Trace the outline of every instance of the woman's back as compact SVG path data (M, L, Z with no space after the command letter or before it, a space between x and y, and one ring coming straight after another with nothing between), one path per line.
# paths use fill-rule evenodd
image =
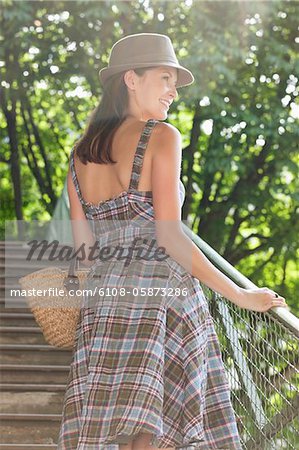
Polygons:
M127 191L129 186L135 152L143 129L145 125L145 122L127 119L120 126L115 133L112 144L111 157L118 163L114 164L104 164L88 163L85 166L75 155L75 168L82 195L86 202L94 204L116 197L123 191ZM151 166L153 153L158 144L158 134L163 123L157 123L153 130L144 153L142 170L139 179L138 190L143 191L151 191Z

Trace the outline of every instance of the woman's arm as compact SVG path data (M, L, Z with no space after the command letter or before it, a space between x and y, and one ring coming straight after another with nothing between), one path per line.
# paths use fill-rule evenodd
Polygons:
M70 169L69 170L67 176L67 187L70 204L70 217L72 226L72 230L74 243L74 247L76 251L80 248L84 249L85 255L85 259L80 259L80 263L82 263L86 266L91 266L93 262L88 259L90 248L94 246L95 242L94 236L87 220L76 190L73 182ZM81 253L78 255L81 256Z
M283 297L275 298L276 303L272 304L274 292L267 288L261 288L250 290L241 288L214 266L202 252L184 232L182 228L179 192L179 185L181 162L181 136L178 130L170 124L160 122L156 127L153 142L152 179L153 202L155 217L155 226L157 242L159 246L165 247L166 252L196 278L212 289L239 306L248 309L263 311L273 306L285 306Z

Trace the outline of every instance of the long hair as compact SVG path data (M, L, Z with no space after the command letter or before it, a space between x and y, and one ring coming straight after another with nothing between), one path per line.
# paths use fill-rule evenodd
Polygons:
M125 72L112 76L107 80L103 89L103 93L102 98L99 104L92 112L83 135L74 145L75 152L82 163L86 165L88 161L101 164L114 164L117 162L112 159L111 154L112 140L117 129L126 118L125 112L128 106L129 97L127 87L124 80L124 76ZM135 73L140 76L153 67L134 69Z

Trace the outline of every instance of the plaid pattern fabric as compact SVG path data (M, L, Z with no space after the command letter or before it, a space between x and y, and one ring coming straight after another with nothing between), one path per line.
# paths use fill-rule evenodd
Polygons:
M126 443L141 433L152 433L152 445L159 448L173 447L186 450L199 449L221 449L240 450L241 446L234 413L230 399L230 391L217 337L206 299L199 281L169 257L162 262L134 261L127 266L112 258L108 262L96 261L89 273L88 280L91 285L127 287L166 287L188 289L188 297L178 294L171 298L160 297L105 296L94 298L85 297L77 327L72 359L65 395L62 419L58 441L58 450L119 450L119 444ZM94 227L94 234L104 245L128 241L137 236L144 236L144 227L137 226L140 222L144 225L154 223L154 218L151 191L137 191L145 151L150 134L157 121L149 120L145 125L135 154L129 190L96 205L86 202L82 196L76 174L72 151L70 161L72 177L86 216ZM181 204L184 199L184 190L181 182Z

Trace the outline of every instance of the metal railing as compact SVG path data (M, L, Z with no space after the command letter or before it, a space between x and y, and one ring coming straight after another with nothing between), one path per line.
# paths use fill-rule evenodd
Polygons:
M222 352L222 357L227 373L231 391L231 398L237 420L241 440L244 450L299 450L299 319L288 310L282 307L271 309L263 313L256 312L240 308L203 284L200 284L207 298ZM257 286L239 272L205 242L191 231L187 226L183 225L186 233L205 254L214 265L240 286L246 288L253 288Z
M242 444L244 450L299 450L299 319L284 307L273 308L264 313L260 313L240 308L210 289L202 283L202 288L207 298L220 344L223 360L227 373L231 391L231 398L236 416ZM240 286L246 288L255 288L255 285L222 257L183 223L184 231L204 253L214 265Z

